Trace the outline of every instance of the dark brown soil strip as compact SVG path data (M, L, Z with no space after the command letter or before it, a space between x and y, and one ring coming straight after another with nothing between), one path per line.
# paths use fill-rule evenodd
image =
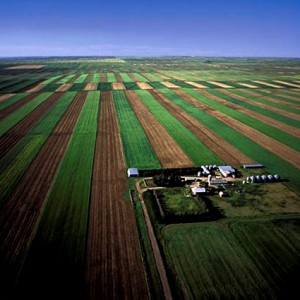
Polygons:
M0 278L2 286L0 293L3 298L10 296L25 259L44 207L46 203L47 195L54 179L70 140L73 129L79 116L86 97L86 93L78 93L65 114L60 121L53 133L46 142L15 188L11 193L4 207L0 212L0 246Z
M5 118L12 113L32 100L39 95L37 94L39 93L32 93L20 100L11 105L4 109L0 112L0 119L4 119Z
M89 299L148 299L148 294L145 275L139 246L138 237L133 209L130 203L122 198L126 187L126 165L119 133L114 105L111 92L104 92L101 95L98 129L94 162L94 168L93 173L87 248L87 264L86 275Z
M126 91L125 93L127 97L129 102L136 114L156 154L160 161L162 166L166 168L187 167L194 166L193 162L190 159L183 151L166 130L142 102L134 91Z
M272 111L282 115L288 117L292 119L299 120L299 114L294 113L283 110L272 106L255 101L255 105L259 107L261 107L270 111ZM269 97L260 95L247 89L243 89L239 91L241 91L247 94L255 97L259 97L260 99L264 99L269 100L266 98L271 98ZM253 105L253 100L250 100L246 98L248 102L252 103Z

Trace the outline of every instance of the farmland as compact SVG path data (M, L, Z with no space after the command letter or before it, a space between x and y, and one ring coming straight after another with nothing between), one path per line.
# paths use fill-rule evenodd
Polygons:
M300 59L268 59L183 57L67 58L0 59L0 278L3 287L0 292L0 298L40 297L37 285L51 298L55 298L58 293L66 298L83 299L131 299L164 298L163 292L166 282L161 282L152 244L155 238L162 258L173 297L186 299L239 298L284 298L296 291L300 270L299 242L300 190ZM204 222L194 219L190 223L187 216L204 212L205 205L194 198L187 201L181 188L158 191L164 212L171 216L166 223L159 215L156 205L149 192L144 193L144 204L139 198L148 188L145 182L137 189L135 179L127 179L127 168L136 168L148 172L166 169L198 168L202 165L231 165L240 170L240 176L248 176L253 173L241 169L241 164L262 163L266 174L279 174L283 180L277 183L237 185L229 198L210 197L211 203L223 213L221 218ZM155 236L148 236L149 221L144 220L143 206L148 210ZM184 215L184 224L171 221Z

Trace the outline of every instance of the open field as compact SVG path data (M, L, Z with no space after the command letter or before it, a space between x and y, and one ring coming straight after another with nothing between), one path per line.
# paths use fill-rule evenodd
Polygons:
M0 292L0 298L40 297L35 286L40 286L53 299L58 294L71 299L134 299L163 298L162 286L153 255L142 208L146 204L163 260L173 296L185 299L282 298L296 291L300 270L299 244L300 184L300 59L270 59L178 57L146 58L95 57L91 58L0 59L0 278L3 287ZM224 212L223 219L202 223L197 220L189 224L167 224L160 220L149 199L139 202L133 179L127 180L126 169L132 167L147 171L168 168L199 167L203 165L231 165L235 167L254 162L264 164L266 172L280 175L282 179L280 183L257 186L238 187L243 191L230 198L211 197L213 204ZM177 216L195 214L204 209L203 202L184 203L185 197L161 191L164 212Z

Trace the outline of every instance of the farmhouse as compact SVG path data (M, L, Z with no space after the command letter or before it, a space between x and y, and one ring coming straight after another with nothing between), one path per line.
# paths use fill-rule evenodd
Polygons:
M130 177L139 177L139 172L137 168L128 168L127 173L129 178Z
M219 166L219 170L221 174L225 177L226 177L230 176L235 177L235 169L230 166Z

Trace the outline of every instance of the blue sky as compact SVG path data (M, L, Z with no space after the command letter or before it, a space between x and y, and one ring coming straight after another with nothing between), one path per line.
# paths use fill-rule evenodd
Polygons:
M199 0L181 1L161 0L119 1L87 0L83 1L73 0L17 0L5 1L1 0L0 5L0 56L96 55L114 55L118 56L139 55L143 56L154 55L189 55L212 56L261 56L284 57L300 57L300 1L292 0L223 0Z

